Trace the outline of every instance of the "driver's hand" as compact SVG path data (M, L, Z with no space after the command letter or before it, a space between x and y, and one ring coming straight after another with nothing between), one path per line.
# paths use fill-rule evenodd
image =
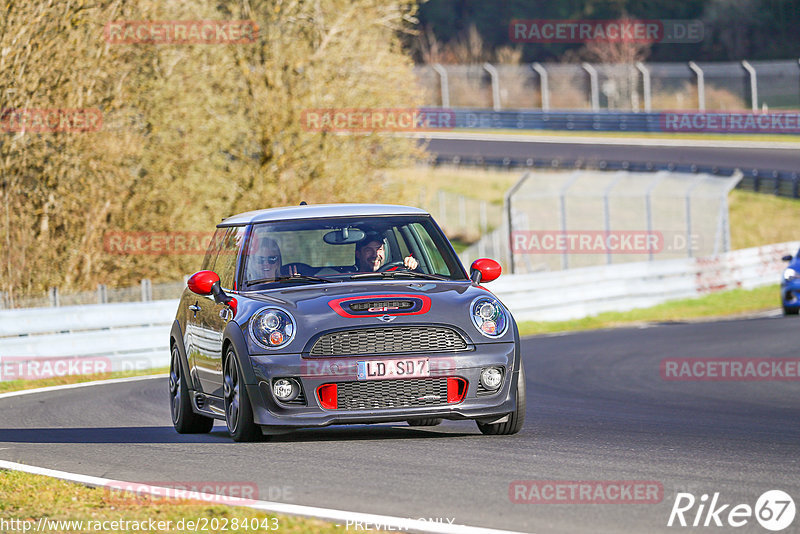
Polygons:
M417 268L419 264L419 263L412 255L408 255L410 256L405 257L403 262L405 267L411 270L413 270Z
M292 265L288 267L288 275L291 276L296 276L299 274L296 265Z

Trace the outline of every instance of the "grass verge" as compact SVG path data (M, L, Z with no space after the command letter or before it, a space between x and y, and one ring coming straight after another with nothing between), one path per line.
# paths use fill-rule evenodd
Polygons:
M227 531L274 531L300 533L341 532L343 528L321 520L272 514L239 507L188 500L180 500L118 492L103 488L93 488L44 476L14 471L0 471L0 518L34 522L21 526L17 522L11 531L33 531L41 518L56 521L72 521L72 524L49 522L43 532L98 532L104 530L118 532L181 532L206 530L212 532L222 532L225 525ZM20 380L0 382L0 393L98 380L167 373L167 367L163 368L90 375L76 375L35 380ZM149 520L165 522L155 530L149 527ZM189 529L185 523L194 520L197 528ZM241 528L233 529L234 518ZM248 529L241 526L243 521L247 522ZM102 523L118 521L116 525ZM0 532L6 532L5 527L0 527Z
M0 382L0 393L70 384L115 378L121 378L137 376L144 376L156 374L168 373L169 369L167 366L162 368L127 371L98 374L76 375L71 375L33 380L15 380Z
M43 527L42 532L189 532L201 531L216 532L228 531L237 532L267 531L301 533L313 533L342 532L344 528L319 520L272 514L241 507L213 505L200 501L176 501L164 498L120 493L103 488L93 488L48 477L13 471L0 471L0 515L5 521L14 520L28 521L26 527L12 525L10 531L35 531L40 521L50 520ZM194 521L197 527L206 526L206 528L188 528L187 521ZM151 521L163 523L153 529ZM54 521L73 521L71 525ZM239 528L233 529L234 519ZM246 520L248 528L241 526Z
M723 317L774 309L779 305L779 286L775 284L750 290L738 289L718 292L701 297L669 301L652 307L636 309L625 312L606 312L593 316L575 320L547 322L522 321L518 324L521 336L551 333L599 329L653 322L664 322L694 319Z

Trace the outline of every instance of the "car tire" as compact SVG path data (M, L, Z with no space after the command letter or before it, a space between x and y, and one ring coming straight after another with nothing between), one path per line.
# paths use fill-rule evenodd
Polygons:
M180 361L180 354L177 346L173 345L171 353L171 360L169 377L170 409L174 428L177 432L182 434L207 433L211 431L215 419L200 415L194 412L188 388Z
M521 360L517 384L516 408L509 416L507 421L503 423L490 424L486 424L476 421L477 426L482 433L486 435L509 435L516 434L523 427L526 409L525 380L524 369Z
M796 315L800 312L800 308L791 308L784 306L783 307L783 312L784 316L792 315Z
M240 364L234 350L229 347L223 365L223 391L226 425L233 440L239 442L251 442L263 439L263 435L259 426L254 423L252 406L245 386Z
M436 426L442 423L443 420L440 418L420 418L416 419L411 419L407 420L408 426Z

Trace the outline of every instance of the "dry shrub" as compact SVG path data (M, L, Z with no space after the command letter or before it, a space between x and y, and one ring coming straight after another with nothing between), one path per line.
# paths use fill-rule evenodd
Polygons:
M175 279L199 266L199 256L110 255L103 247L103 234L113 231L210 231L222 217L247 210L300 202L381 201L375 173L382 168L404 165L418 152L413 141L374 134L349 136L305 130L299 119L307 108L413 107L420 104L409 61L402 51L398 35L411 22L414 8L412 0L322 0L314 2L196 0L164 3L147 0L100 0L88 5L84 1L7 3L0 16L0 94L5 108L99 108L103 114L103 130L95 133L0 133L0 254L1 290L17 296L58 286L66 290L93 288L96 284L127 285L140 278ZM113 20L202 20L255 20L261 29L256 43L241 45L186 45L108 44L102 28Z

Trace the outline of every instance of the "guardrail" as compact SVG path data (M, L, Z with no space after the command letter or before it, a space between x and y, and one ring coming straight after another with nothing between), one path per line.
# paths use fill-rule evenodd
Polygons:
M483 167L497 167L512 170L539 169L563 169L567 170L582 169L594 169L608 171L654 172L663 171L690 173L705 173L727 177L741 171L744 176L735 188L738 189L793 198L800 198L800 176L797 171L783 171L770 169L748 168L741 169L737 167L656 161L640 162L625 160L605 160L589 161L579 158L555 158L507 157L497 158L478 156L445 156L437 155L429 159L429 163L435 165L461 165Z
M66 368L71 360L84 366L88 361L90 368L104 372L155 368L169 365L169 333L178 304L177 300L156 301L4 310L0 311L0 380L20 378L40 378L59 372L51 367L58 365ZM28 362L39 362L35 366Z
M777 282L785 265L780 257L797 252L800 240L735 251L712 257L623 264L520 275L505 275L488 286L509 308L517 319L541 321L581 318L605 311L624 311L653 305L669 300L696 296L716 291L735 288L751 288ZM145 369L169 365L169 331L177 306L176 299L135 303L102 304L70 307L8 310L0 311L0 372L0 380L19 378L15 373L8 377L8 371L23 367L30 369L29 361L44 367L52 358L61 361L91 358L102 359L105 370Z
M800 246L800 241L796 241L734 251L711 257L643 262L571 269L562 271L503 276L488 287L507 305L517 320L548 321L576 319L607 311L628 311L636 308L652 306L669 300L694 297L722 290L740 288L747 289L779 282L781 273L787 264L780 259L784 255L795 254ZM779 296L776 292L775 301L778 307Z

